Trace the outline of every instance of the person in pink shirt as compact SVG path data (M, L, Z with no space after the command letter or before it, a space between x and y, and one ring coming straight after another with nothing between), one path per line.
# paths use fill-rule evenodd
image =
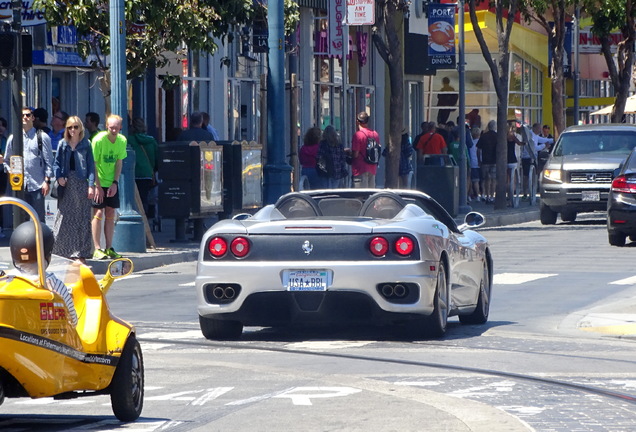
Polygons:
M377 132L369 128L368 124L369 120L369 115L364 111L357 114L356 120L358 131L353 135L351 150L352 161L351 165L352 169L353 185L354 188L375 188L375 179L377 171L377 164L371 164L366 162L365 157L368 138L370 137L380 144L379 136Z

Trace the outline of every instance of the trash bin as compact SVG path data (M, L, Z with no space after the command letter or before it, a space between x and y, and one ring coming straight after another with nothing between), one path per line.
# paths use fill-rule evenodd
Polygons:
M457 216L459 203L459 168L452 155L440 154L442 155L424 155L423 160L418 160L416 175L416 189L426 193L434 199L453 217Z

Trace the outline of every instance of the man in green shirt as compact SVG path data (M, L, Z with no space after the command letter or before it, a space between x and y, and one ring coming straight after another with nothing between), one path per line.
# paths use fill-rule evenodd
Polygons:
M122 256L113 250L112 243L114 234L116 209L120 207L119 190L118 182L122 171L123 161L126 157L127 139L119 133L123 124L121 116L111 114L107 119L106 123L107 131L100 132L92 139L92 150L97 172L95 197L93 207L92 233L95 249L93 258L97 259L118 258ZM101 249L102 219L105 242L105 247Z

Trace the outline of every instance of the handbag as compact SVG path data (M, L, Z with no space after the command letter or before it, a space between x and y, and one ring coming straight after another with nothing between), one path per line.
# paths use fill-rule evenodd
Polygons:
M52 198L57 199L62 199L64 195L65 190L65 186L60 186L56 178L52 185L50 194Z

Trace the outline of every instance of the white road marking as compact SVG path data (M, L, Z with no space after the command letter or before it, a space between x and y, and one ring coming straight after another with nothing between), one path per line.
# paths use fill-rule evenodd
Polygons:
M193 282L195 281L191 282L180 284L177 286L184 287L195 286L195 282Z
M205 390L189 390L191 391L186 391L173 393L164 395L149 397L145 397L145 400L153 400L162 401L166 400L187 401L193 401L198 398L195 396L185 396L203 392Z
M162 340L163 339L174 339L178 340L183 339L199 339L203 337L200 330L189 330L191 331L177 332L154 332L144 333L140 335L141 338L156 339Z
M525 283L541 279L550 277L557 276L557 274L548 274L526 273L503 273L499 274L495 274L492 282L496 285L513 285Z
M192 402L192 405L199 406L203 405L208 402L212 400L216 399L226 393L234 389L234 387L220 387L218 388L210 388L207 393Z
M430 387L439 386L443 384L443 382L439 381L406 381L402 382L394 382L394 385L408 386L419 387Z
M336 349L353 348L365 346L372 343L371 341L306 341L286 345L287 348L294 349L321 350Z
M541 414L546 409L541 407L519 406L499 406L498 408L509 413L518 415L523 416L529 416Z
M294 389L294 387L278 392L270 393L245 399L239 400L225 404L227 406L237 406L246 405L250 403L258 402L264 400L272 398L278 395Z
M287 398L291 399L293 404L296 405L308 406L312 405L311 399L322 398L328 398L348 396L362 391L361 390L349 387L297 387L276 396L272 398Z
M505 380L504 381L500 381L481 386L477 386L461 389L448 393L450 395L463 398L465 397L486 396L493 396L503 392L511 392L515 384L513 381Z
M611 282L610 283L610 284L621 285L632 285L636 284L636 276L632 276L632 277L627 278Z

